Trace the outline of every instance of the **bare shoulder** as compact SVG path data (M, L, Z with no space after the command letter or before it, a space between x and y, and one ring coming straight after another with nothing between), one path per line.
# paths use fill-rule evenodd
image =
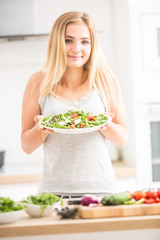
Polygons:
M39 93L40 85L42 81L44 74L43 72L39 71L34 73L30 76L30 77L27 84L26 88L26 92L28 90L30 93L31 94L37 95L38 97Z
M35 84L40 84L43 78L44 74L42 71L38 71L38 72L33 73L30 77L28 81L28 84L34 85Z

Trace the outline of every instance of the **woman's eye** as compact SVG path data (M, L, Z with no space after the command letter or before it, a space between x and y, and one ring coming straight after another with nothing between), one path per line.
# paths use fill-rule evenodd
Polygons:
M71 43L73 42L69 39L65 39L65 43L68 43L66 44Z
M85 41L87 40L83 41L82 40L82 44L86 45L89 44L89 41Z

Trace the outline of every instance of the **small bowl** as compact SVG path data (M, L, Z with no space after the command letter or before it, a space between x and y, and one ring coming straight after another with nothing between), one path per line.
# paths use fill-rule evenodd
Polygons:
M43 206L39 205L30 204L24 203L26 213L30 216L33 217L37 218L42 217L47 217L51 215L55 209L56 209L60 210L61 208L61 203L60 201L58 202L54 203L56 204L50 205L48 206L43 208Z
M0 212L0 224L3 224L15 222L19 219L20 219L22 215L24 212L24 210L18 210L16 211L4 212Z

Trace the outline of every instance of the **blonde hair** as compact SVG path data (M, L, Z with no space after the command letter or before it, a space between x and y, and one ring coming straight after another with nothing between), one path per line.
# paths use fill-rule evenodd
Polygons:
M62 14L55 22L51 30L49 37L47 55L46 63L42 69L43 74L43 78L41 82L40 89L40 97L50 94L53 95L53 89L55 89L56 85L61 79L65 71L66 66L65 45L65 32L66 28L69 23L73 23L82 22L86 24L90 32L91 40L91 54L88 62L84 65L84 69L88 71L88 77L90 85L90 89L95 88L99 91L107 111L111 111L111 105L113 109L117 109L119 115L122 111L123 106L121 94L119 86L116 80L111 71L107 65L104 58L99 46L98 39L96 29L94 22L90 16L86 13L74 11Z

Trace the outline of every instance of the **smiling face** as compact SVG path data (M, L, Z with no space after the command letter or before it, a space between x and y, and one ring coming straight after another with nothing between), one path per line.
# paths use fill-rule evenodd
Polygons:
M91 39L89 30L86 24L84 23L71 23L67 25L65 35L66 52L67 60L67 67L74 68L76 68L83 67L83 66L88 60L90 56L91 52Z

